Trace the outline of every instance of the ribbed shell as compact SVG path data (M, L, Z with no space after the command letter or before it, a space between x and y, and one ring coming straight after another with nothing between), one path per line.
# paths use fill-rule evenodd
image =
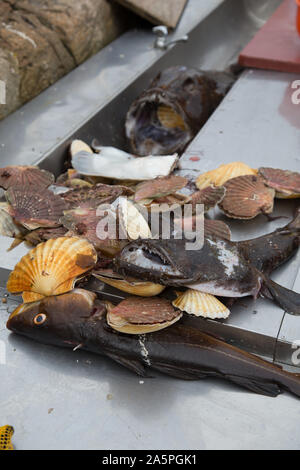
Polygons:
M229 180L236 177L246 175L257 175L257 170L253 169L247 165L242 162L233 162L228 164L224 164L220 166L216 169L199 175L196 181L196 184L199 189L203 189L211 185L217 186L221 186L225 184Z
M37 190L45 188L51 185L54 181L54 175L46 170L42 170L36 167L32 166L7 166L7 167L0 169L0 186L4 189L14 188L31 189Z
M70 208L85 207L97 208L101 204L113 202L116 198L122 194L122 189L117 186L101 184L98 184L92 187L83 187L74 189L67 192L61 195L61 196L68 204Z
M281 198L300 198L300 173L291 171L271 168L261 167L259 170L259 174L265 178L267 185L276 190L276 197Z
M20 226L16 225L16 224L11 216L8 211L9 209L9 204L5 203L1 203L0 206L0 235L13 238L20 238L22 237L25 230L22 231Z
M24 293L23 300L26 302L37 300L45 296L56 295L67 292L73 289L76 278L90 269L93 268L97 261L97 256L93 247L90 243L83 239L75 237L62 237L55 239L51 239L28 252L18 263L10 275L7 284L7 291L14 293Z
M219 205L219 206L229 218L244 219L251 219L262 213L267 214L273 212L275 190L266 186L263 177L249 175L247 176L242 176L232 179L225 184L226 192L224 199Z
M141 183L137 186L135 195L134 200L138 202L144 199L162 197L176 192L185 187L188 182L186 178L174 175L170 175L172 176L158 178L148 181Z
M137 208L132 202L125 198L119 198L119 219L120 225L129 240L136 240L140 238L145 239L152 238L152 236L148 223L142 215Z
M89 208L79 208L69 211L65 211L64 215L60 220L61 224L66 228L71 231L72 234L85 238L98 250L109 256L114 256L123 247L123 243L118 238L118 228L114 223L112 229L117 229L110 233L104 233L107 238L101 237L100 228L99 229L102 217L97 215L97 209Z
M230 240L231 238L231 231L227 224L222 221L218 220L213 220L205 219L204 224L204 232L206 237L212 237L225 239Z
M129 334L144 334L163 329L171 325L180 319L182 314L174 309L171 303L165 299L157 297L148 298L134 297L129 297L112 309L108 309L107 320L108 324L114 329L121 332Z
M222 201L225 195L225 188L222 186L217 187L213 186L209 186L192 194L190 202L195 208L197 204L204 204L204 210L207 211L215 206Z
M37 191L22 188L18 189L10 188L6 193L6 197L9 203L11 204L10 213L15 220L27 228L31 230L41 227L54 227L60 225L59 220L63 213L63 211L67 209L67 204L61 197L46 189Z
M180 295L172 302L173 306L189 314L195 315L195 316L213 319L225 319L229 317L230 312L217 298L210 294L200 292L192 289L188 289L187 291Z

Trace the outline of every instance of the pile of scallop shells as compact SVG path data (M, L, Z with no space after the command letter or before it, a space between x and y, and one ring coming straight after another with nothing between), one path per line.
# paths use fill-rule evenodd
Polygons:
M111 147L101 147L94 143L93 151L85 142L74 141L70 147L72 167L56 179L52 173L34 166L10 166L0 169L0 186L4 191L5 199L0 204L0 234L15 239L12 247L19 243L24 242L33 248L21 259L9 277L7 288L9 292L22 295L24 303L37 301L46 296L60 295L74 289L83 282L93 279L96 283L116 289L126 298L117 305L107 302L107 321L109 326L122 333L133 334L144 334L159 330L175 323L185 314L219 320L228 318L230 310L212 295L189 289L182 292L176 292L161 285L132 278L125 278L113 271L113 257L131 240L154 238L153 228L145 215L151 210L163 217L169 205L176 204L180 206L189 203L193 211L185 219L173 217L172 224L173 235L182 229L195 230L198 216L197 205L202 203L205 214L217 205L227 217L237 219L251 219L260 214L270 214L273 210L274 198L300 198L300 173L268 168L253 169L244 163L236 162L222 165L216 169L199 175L194 185L189 179L173 173L178 160L177 154L173 156L137 158ZM230 229L224 221L211 219L204 215L204 232L207 237L230 238ZM100 238L97 229L104 217L110 217L118 231L108 230L104 238Z

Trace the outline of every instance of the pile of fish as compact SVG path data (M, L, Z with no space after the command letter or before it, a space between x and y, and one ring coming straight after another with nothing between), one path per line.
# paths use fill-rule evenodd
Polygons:
M195 183L174 173L178 156L153 156L139 158L110 147L102 147L95 143L90 148L85 142L73 141L70 150L73 167L56 179L50 172L31 166L10 166L0 170L0 185L5 191L5 198L0 207L0 231L2 235L14 237L17 243L24 241L34 247L18 262L8 279L7 288L9 292L22 295L23 302L10 316L6 326L11 330L41 342L76 349L80 348L106 355L142 376L151 368L182 379L196 379L212 376L222 377L258 393L275 396L284 388L300 397L300 376L286 372L278 367L204 333L188 320L192 316L225 321L231 313L224 298L233 299L246 296L264 297L272 300L290 314L300 315L300 295L277 284L269 278L271 272L295 254L300 244L300 209L293 220L285 227L257 239L236 242L230 241L230 229L224 222L207 218L206 213L217 205L230 218L250 219L261 213L269 214L272 210L275 197L292 198L300 196L300 174L269 168L254 169L238 161L199 175ZM186 218L171 217L170 239L161 239L145 215L153 211L162 219L172 204L182 207L189 202L193 212ZM183 225L193 231L200 216L204 222L203 247L186 251L186 239L175 237ZM116 304L106 299L104 285L112 286L125 294L126 299ZM108 216L119 230L108 230L105 238L99 238L98 225ZM202 205L205 216L197 214L198 203Z

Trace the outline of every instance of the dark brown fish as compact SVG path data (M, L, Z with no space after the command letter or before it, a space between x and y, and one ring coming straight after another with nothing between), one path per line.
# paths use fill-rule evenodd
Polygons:
M182 239L156 240L141 240L128 244L115 259L115 269L124 276L129 275L146 281L150 281L169 286L185 286L218 296L231 297L241 297L251 295L256 298L260 294L271 298L290 314L300 315L300 295L281 286L270 280L268 276L271 272L295 254L300 244L300 212L298 208L298 214L293 222L283 228L279 229L272 233L256 239L240 242L235 242L215 237L204 237L204 243L201 249L186 249L187 240Z
M131 105L126 118L126 135L129 140L132 152L140 156L153 155L169 155L176 152L181 153L204 124L223 98L233 82L233 77L229 74L218 72L205 72L183 66L178 66L164 70L154 79L147 90Z
M141 376L146 376L148 370L155 370L180 379L193 380L209 377L218 377L230 381L259 394L275 397L285 389L300 397L300 376L285 371L281 368L208 335L185 323L183 319L166 329L145 335L128 335L116 332L109 327L106 321L106 307L92 292L77 289L61 296L48 297L32 304L23 304L12 313L6 325L12 331L43 343L75 349L79 347L92 352L105 355Z

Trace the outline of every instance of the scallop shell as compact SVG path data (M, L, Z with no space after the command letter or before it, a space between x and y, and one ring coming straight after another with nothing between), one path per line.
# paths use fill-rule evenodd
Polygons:
M61 197L46 189L37 191L19 188L21 189L10 188L6 193L6 198L11 205L10 212L11 216L19 223L30 230L31 230L41 227L54 227L60 225L59 218L63 215L63 211L68 208L66 202Z
M13 238L23 238L25 231L22 227L17 225L9 213L9 204L5 203L1 203L0 206L0 235Z
M224 239L231 240L231 231L227 224L222 221L218 220L215 220L205 219L204 224L205 237L221 238Z
M31 231L25 236L25 240L30 243L30 244L35 246L41 243L51 239L55 239L60 237L67 236L67 229L61 226L60 227L52 228L41 228Z
M75 237L62 237L55 239L51 239L44 243L40 244L25 255L15 267L9 277L7 284L7 290L12 293L23 293L23 298L24 302L31 302L47 296L56 295L67 292L73 289L77 277L94 267L97 261L97 255L93 246L85 240Z
M173 129L178 128L184 131L186 127L185 123L182 117L177 113L171 107L163 105L159 105L157 109L157 116L162 126L167 128L169 129Z
M176 311L168 300L157 297L148 298L134 297L129 297L123 301L114 308L108 308L107 317L107 322L112 328L120 332L130 334L145 334L163 329L175 323L182 317L182 313Z
M218 186L222 186L229 180L236 177L246 175L257 175L257 170L253 169L247 165L241 162L233 162L228 164L224 164L220 166L216 169L199 175L196 181L196 184L199 189L203 189L211 185Z
M224 199L219 205L219 206L229 218L243 219L252 219L261 213L268 214L272 212L274 203L275 190L266 186L263 178L259 176L247 175L249 176L242 176L231 179L225 184L226 192Z
M94 208L98 207L101 204L113 202L116 198L122 194L122 190L120 187L116 186L102 184L98 184L91 187L83 187L74 189L67 192L60 196L66 201L70 208L84 207L89 208L89 207Z
M118 226L114 224L112 228L116 230L104 234L108 237L105 239L99 236L99 227L102 217L97 215L97 210L92 208L79 208L63 212L64 216L60 220L61 224L75 235L87 239L96 249L108 256L114 256L122 248L126 241L122 242L118 239Z
M141 183L136 187L136 191L134 199L137 203L138 202L144 199L161 197L166 196L180 190L185 187L188 182L186 178L180 176L172 175L165 177L157 178L152 180Z
M83 175L92 176L98 176L120 180L125 180L142 181L152 179L161 176L168 176L178 163L178 155L154 156L149 156L146 158L137 158L132 155L112 147L99 147L100 154L92 153L82 151L75 154L72 159L72 165L77 171Z
M287 198L300 198L300 173L286 170L276 169L263 167L259 169L259 174L266 180L266 184L270 187L276 190L276 197L284 199Z
M70 153L72 158L76 153L83 151L93 154L93 151L90 146L83 141L81 140L76 139L74 140L73 140L70 146Z
M119 198L119 217L120 227L124 232L129 240L136 240L140 238L145 239L152 238L152 235L149 226L147 222L141 213L138 209L132 202L127 199L122 197L123 198Z
M197 204L204 204L204 210L207 211L215 206L222 201L225 195L225 188L222 186L214 187L216 186L209 186L192 194L190 201L195 209Z
M33 166L7 166L7 167L0 169L0 187L6 190L10 188L14 188L31 189L37 190L45 188L53 184L54 180L54 175L46 170L42 170L37 167Z
M160 294L165 288L164 286L150 282L144 282L137 279L131 278L122 278L121 276L111 272L111 270L99 270L97 271L93 271L92 275L101 281L124 292L134 295L144 297L152 297Z
M196 290L192 289L188 289L187 291L180 295L172 302L173 306L189 314L195 315L195 316L213 319L225 319L229 317L230 312L227 307L220 302L217 298L210 294L200 292Z

